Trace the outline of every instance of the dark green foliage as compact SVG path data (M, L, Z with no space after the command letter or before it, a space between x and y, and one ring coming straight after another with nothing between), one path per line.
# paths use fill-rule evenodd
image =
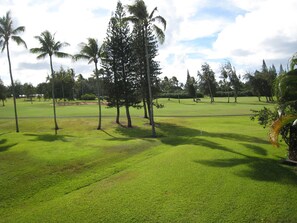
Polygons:
M194 98L198 97L196 96L198 87L195 78L190 76L189 71L187 71L187 78L185 86L185 91L188 93L189 97Z
M209 95L211 99L211 103L215 102L214 101L214 96L216 92L216 84L215 75L214 71L210 68L209 64L205 63L201 66L202 73L199 70L197 75L199 79L198 86L200 87L198 87L201 92L206 95Z
M2 80L1 79L0 77L0 100L2 101L2 105L5 106L5 103L4 103L7 97L7 89L4 84Z
M95 100L96 99L96 95L94 94L84 94L81 96L81 100Z
M235 67L232 66L230 62L227 62L226 64L222 66L221 71L221 76L223 79L224 88L225 88L228 93L228 103L229 101L229 96L230 92L229 91L231 90L233 94L235 102L237 102L237 98L240 90L241 85L240 83L240 79L236 73Z
M111 18L107 32L107 36L104 45L104 57L102 61L105 70L104 72L106 76L107 89L106 89L108 96L107 100L110 107L117 107L118 112L120 106L125 106L127 118L128 127L132 127L132 121L130 116L129 107L136 106L140 101L139 90L140 83L136 71L136 57L133 51L131 33L129 28L128 21L124 19L126 16L122 4L118 2L114 16ZM117 114L116 122L119 123L119 111Z
M267 68L266 62L263 60L262 70L260 71L255 70L254 74L249 73L245 75L245 78L253 93L260 99L261 96L265 96L267 102L273 102L274 88L274 82L277 76L276 70L273 64L270 68Z

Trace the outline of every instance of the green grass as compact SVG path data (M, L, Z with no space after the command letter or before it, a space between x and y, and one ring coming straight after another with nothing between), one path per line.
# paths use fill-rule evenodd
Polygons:
M174 101L164 100L165 109L160 111L156 119L158 138L154 139L150 138L150 127L144 119L140 118L142 111L133 110L133 122L135 127L131 129L115 125L113 117L106 117L114 111L106 108L103 119L103 131L96 131L97 117L79 118L59 118L59 124L62 128L57 136L53 135L52 118L20 118L21 133L14 133L13 119L0 119L0 222L219 222L295 222L297 218L297 179L296 168L283 165L278 161L287 155L283 144L280 149L272 147L267 140L267 130L250 121L248 116L218 117L164 117L170 116L197 116L211 114L225 115L234 110L234 114L248 114L250 109L257 109L262 104L251 98L240 99L238 105L216 102L213 106L205 102L194 104L189 100L182 100L181 105ZM19 101L19 109L26 116L46 116L46 111L51 117L51 106L45 103L23 104ZM78 107L58 108L65 117L75 114L82 116L90 114L93 109L87 106L76 114ZM4 109L10 109L8 105L0 110L0 114L12 115ZM28 111L22 109L28 105Z

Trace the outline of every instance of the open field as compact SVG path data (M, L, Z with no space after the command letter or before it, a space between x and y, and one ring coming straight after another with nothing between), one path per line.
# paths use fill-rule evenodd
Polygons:
M164 99L159 101L165 104L165 108L156 110L156 116L158 138L154 139L150 138L150 127L142 117L142 110L132 110L134 128L130 129L114 124L114 109L103 109L103 131L96 131L97 119L97 106L87 105L58 107L58 121L61 128L57 137L53 133L52 108L49 102L37 102L31 103L19 101L20 133L14 133L14 123L11 103L0 110L0 222L223 222L297 222L297 179L296 168L283 165L278 161L286 156L285 145L278 149L271 146L267 140L267 130L249 120L249 116L225 116L250 114L250 110L273 105L257 102L256 98L239 98L239 103L222 103L227 99L217 99L217 103L211 105L205 100L197 104L189 100L182 100L180 105L176 99L169 101ZM207 115L221 115L210 117L203 117Z

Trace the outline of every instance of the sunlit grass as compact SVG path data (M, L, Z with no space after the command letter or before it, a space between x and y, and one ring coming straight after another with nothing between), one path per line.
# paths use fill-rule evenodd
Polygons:
M156 117L157 139L150 138L151 131L148 121L135 115L133 119L134 129L116 125L114 118L105 116L103 120L103 130L96 130L97 117L66 118L71 112L63 118L58 118L60 129L57 136L54 135L52 118L20 118L20 133L14 133L14 119L0 119L0 222L215 222L294 222L297 218L297 177L295 167L289 167L280 163L280 159L286 156L285 145L281 149L273 148L268 141L267 130L250 121L248 116L228 117ZM205 102L194 104L189 100L182 101L182 105L172 99L168 104L165 99L164 103L171 113L188 116L197 105L203 111L204 107L217 107L218 113L226 114L232 105L225 103L210 104ZM248 106L242 105L247 111L254 106L263 106L255 101L247 101ZM31 106L32 117L39 114ZM48 105L43 104L46 110Z

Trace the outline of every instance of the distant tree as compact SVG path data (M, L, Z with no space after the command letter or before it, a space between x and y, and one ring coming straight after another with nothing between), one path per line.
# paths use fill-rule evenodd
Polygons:
M2 80L1 79L0 77L0 100L2 101L2 105L5 106L5 103L7 95L7 89L4 84Z
M14 83L12 74L12 70L10 54L9 47L9 40L11 39L19 45L23 45L27 48L25 41L19 36L17 35L25 31L25 27L24 26L20 26L16 28L15 29L14 24L9 11L8 11L5 16L3 16L0 20L0 46L2 46L2 53L6 47L6 50L8 61L11 83L13 98L14 108L16 127L16 132L19 132L18 117L17 112L16 99L16 95L14 87Z
M132 21L139 30L143 37L144 41L145 62L146 66L146 71L149 96L149 103L150 123L152 126L152 137L156 137L153 109L153 99L151 81L150 59L149 48L149 44L148 39L150 30L154 31L158 39L161 44L165 41L165 35L162 29L157 26L156 22L163 25L164 31L166 28L166 20L160 15L156 16L154 15L157 10L157 7L149 14L146 6L143 0L136 0L133 5L128 5L128 11L132 16L126 18L131 21Z
M190 76L189 70L187 70L187 77L185 87L185 89L189 96L192 97L194 101L195 101L197 90L197 83L195 79L195 78Z
M101 104L100 86L99 75L98 64L100 59L102 56L102 51L101 47L96 39L92 38L88 38L86 43L81 43L80 46L80 51L78 54L74 55L74 60L81 60L79 59L87 60L89 64L94 62L95 68L96 85L97 89L98 105L99 106L98 110L99 110L98 114L98 118L99 120L97 130L100 130L101 128L102 117Z
M32 105L33 101L33 94L35 93L35 89L33 85L30 83L26 83L23 85L24 93L26 96L26 98L30 100Z
M49 56L50 60L50 64L52 83L52 95L53 103L54 117L55 133L56 135L59 128L57 122L56 112L55 91L55 73L53 67L52 57L55 56L59 58L63 58L70 57L70 55L66 53L60 51L62 47L70 45L68 43L64 42L56 41L55 39L55 35L52 35L49 31L45 30L47 31L42 32L40 36L35 36L35 39L39 40L40 48L34 48L30 49L30 52L35 54L39 54L36 59L43 59L47 56Z
M285 70L283 69L283 65L281 64L280 63L279 74L281 74L285 73Z
M56 88L56 92L55 94L57 98L63 99L65 106L65 103L66 99L70 100L74 100L74 86L75 82L74 78L75 74L73 69L69 68L66 70L61 66L59 71L55 72L56 80L56 85L55 83Z
M229 61L221 67L221 75L226 84L227 89L228 88L231 88L233 91L234 99L236 104L238 95L241 86L240 81L240 79L237 74L236 71L235 67L233 67ZM229 92L228 94L228 104L229 102Z
M50 97L51 93L51 87L50 83L42 82L43 83L39 83L36 88L36 93L40 95L43 95L44 99L49 99L51 96Z
M214 97L216 90L216 82L215 75L214 71L210 68L209 64L205 63L201 66L201 71L203 72L198 71L197 75L199 79L199 85L200 91L204 93L204 94L208 94L210 96L211 102L212 104L214 101Z
M276 70L274 66L271 66L269 69L267 66L265 60L263 60L262 69L261 71L256 70L253 74L249 73L244 76L251 88L254 94L258 96L259 101L261 100L261 96L265 96L267 102L271 102L273 101L274 87L274 83L277 76Z

